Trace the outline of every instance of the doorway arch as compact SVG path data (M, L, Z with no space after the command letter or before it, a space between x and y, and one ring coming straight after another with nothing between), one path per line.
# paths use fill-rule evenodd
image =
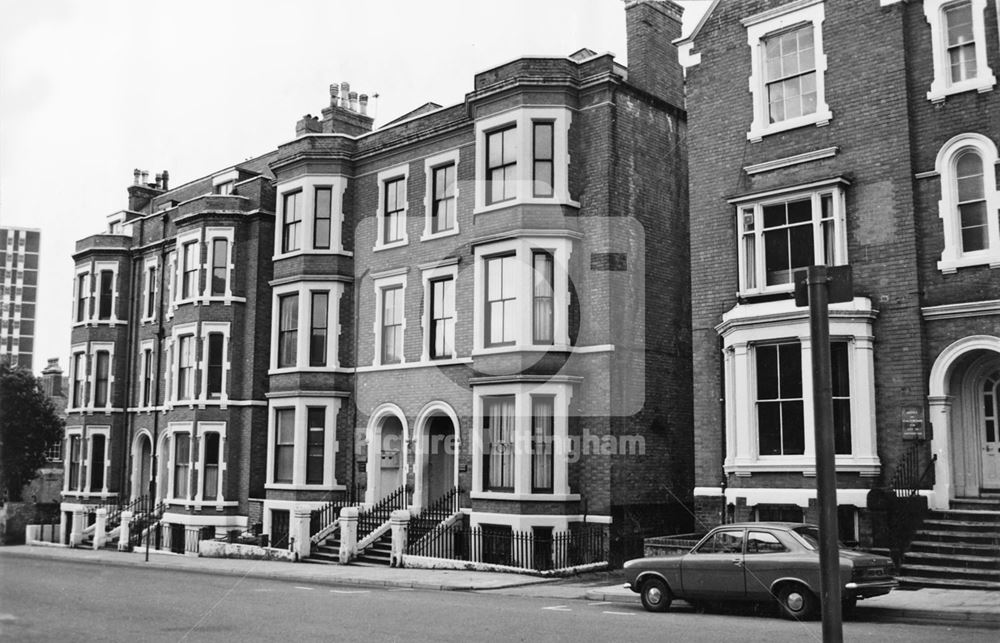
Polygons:
M135 500L149 493L149 484L152 471L152 438L148 430L140 428L133 442L132 451L131 499Z
M387 403L377 407L370 417L366 430L368 462L366 480L365 504L371 505L406 482L408 470L407 465L409 430L405 415L396 404Z
M934 491L930 500L932 508L947 509L954 497L978 496L983 482L985 425L983 388L989 379L1000 367L1000 336L977 335L964 338L952 343L940 353L932 367L929 384L929 422L932 429L931 450L936 454Z
M414 508L418 510L445 494L450 489L458 485L460 441L460 426L457 415L452 407L445 402L435 401L427 404L420 412L415 423L414 437L415 451L415 480L413 502Z

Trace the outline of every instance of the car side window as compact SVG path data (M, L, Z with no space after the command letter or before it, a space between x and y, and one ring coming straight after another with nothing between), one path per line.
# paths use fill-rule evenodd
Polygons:
M748 533L746 554L775 553L788 551L786 547L772 534L767 532L756 532L752 531Z
M723 553L742 553L743 545L743 530L723 530L715 533L712 538L704 542L694 553L700 554Z

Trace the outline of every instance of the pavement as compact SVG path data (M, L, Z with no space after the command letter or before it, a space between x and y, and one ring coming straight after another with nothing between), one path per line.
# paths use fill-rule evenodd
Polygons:
M624 576L621 570L586 573L564 578L541 577L523 574L477 571L392 568L379 566L335 565L199 557L151 551L147 563L144 551L125 552L77 549L55 546L19 546L0 547L0 577L5 557L43 558L109 566L127 566L249 578L256 578L322 585L351 585L449 591L474 591L544 599L605 601L617 603L639 603L639 596L623 587ZM896 590L887 595L859 601L853 620L860 621L955 625L1000 629L1000 591L921 588ZM680 611L692 608L678 600L676 608Z

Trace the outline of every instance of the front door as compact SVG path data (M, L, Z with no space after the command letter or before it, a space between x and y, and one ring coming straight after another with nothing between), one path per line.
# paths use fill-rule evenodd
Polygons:
M983 383L979 391L979 408L981 415L980 425L982 470L981 489L993 491L1000 490L1000 409L998 405L1000 401L1000 370L996 370L984 378Z

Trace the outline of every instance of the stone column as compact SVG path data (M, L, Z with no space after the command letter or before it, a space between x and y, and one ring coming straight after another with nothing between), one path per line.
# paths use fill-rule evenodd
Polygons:
M83 531L86 526L86 513L81 509L76 509L73 511L70 537L70 546L74 547L81 544L83 537Z
M130 551L129 543L130 539L131 521L133 517L133 512L129 511L122 511L119 532L118 551Z
M390 567L404 567L404 559L407 547L408 527L410 519L410 512L406 509L393 511L390 516L391 544Z
M198 556L199 551L200 527L195 525L185 525L185 541L184 554L190 556Z
M290 537L292 538L293 549L299 561L310 556L311 550L310 529L311 509L308 505L295 505L291 513Z
M106 529L107 519L107 509L103 507L96 509L96 517L94 534L93 539L93 547L95 550L100 549L103 547L107 539Z
M357 555L357 535L358 509L355 507L346 507L341 509L340 518L340 551L339 556L341 564L346 564Z

